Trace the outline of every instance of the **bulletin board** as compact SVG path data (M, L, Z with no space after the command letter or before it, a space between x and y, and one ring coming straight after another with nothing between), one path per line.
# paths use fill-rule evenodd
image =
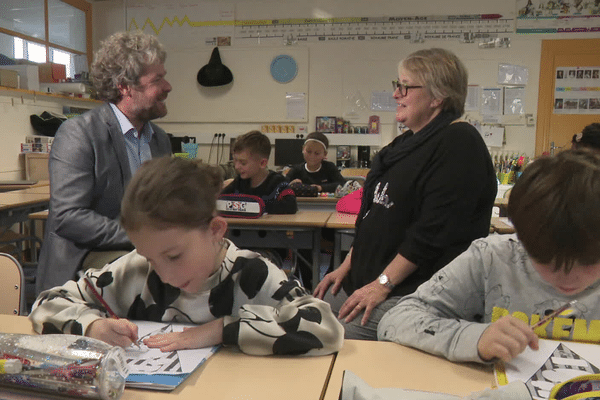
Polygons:
M307 122L306 112L302 118L288 119L288 104L285 97L289 93L305 93L306 109L308 109L308 94L309 52L307 47L253 48L237 48L219 47L221 62L231 70L234 78L232 83L224 86L206 87L199 85L196 78L198 72L210 59L212 48L202 51L170 51L165 64L167 71L167 79L173 88L167 100L168 115L160 121L170 122L283 122ZM271 64L274 58L282 55L293 57L297 65L297 74L292 80L286 83L277 82L271 75Z

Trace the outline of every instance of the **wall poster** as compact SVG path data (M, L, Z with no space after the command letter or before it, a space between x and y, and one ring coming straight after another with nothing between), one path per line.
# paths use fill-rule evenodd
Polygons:
M554 114L600 114L600 66L590 67L582 67L557 67L555 77Z

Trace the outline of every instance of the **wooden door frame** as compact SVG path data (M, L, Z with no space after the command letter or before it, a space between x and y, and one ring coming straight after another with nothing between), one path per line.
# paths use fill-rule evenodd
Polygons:
M550 121L553 111L552 107L546 107L545 105L553 104L554 97L555 73L557 67L554 57L558 50L564 48L567 44L570 53L575 53L583 55L597 55L600 47L600 39L561 39L559 40L543 40L542 45L540 63L540 74L538 96L537 125L536 130L535 156L538 156L549 149L550 141Z

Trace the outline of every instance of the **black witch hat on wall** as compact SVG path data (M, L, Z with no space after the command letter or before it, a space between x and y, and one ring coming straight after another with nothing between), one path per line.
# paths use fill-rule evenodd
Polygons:
M229 68L222 63L218 47L215 47L212 52L211 57L207 65L203 66L198 73L197 78L198 83L203 86L208 87L221 86L229 84L233 81L233 75Z

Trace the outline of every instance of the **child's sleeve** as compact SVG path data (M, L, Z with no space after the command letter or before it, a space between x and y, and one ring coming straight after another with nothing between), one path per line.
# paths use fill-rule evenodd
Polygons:
M337 351L342 347L344 336L344 329L331 310L329 304L312 296L295 280L288 280L284 272L272 266L268 278L257 295L239 309L237 315L226 316L224 320L223 344L237 346L245 353L255 355L300 355L313 356L330 354ZM248 291L242 287L240 290Z
M326 170L328 182L320 184L323 192L328 192L333 193L339 185L345 185L346 180L341 174L337 166L331 162L327 164L323 164L324 166L327 165L327 170Z
M29 317L36 332L43 334L58 333L84 335L89 325L97 319L110 317L105 307L94 296L83 277L77 281L71 280L61 286L44 291L38 297L33 306ZM146 260L133 251L99 270L91 269L86 271L85 275L102 298L116 315L120 317L126 317L128 306L141 291L145 283L149 266Z
M477 344L480 337L489 324L483 322L485 313L485 277L487 273L479 247L475 241L466 251L424 283L412 294L404 297L384 315L378 326L378 340L391 341L445 357L452 361L464 361L483 362L478 355Z

